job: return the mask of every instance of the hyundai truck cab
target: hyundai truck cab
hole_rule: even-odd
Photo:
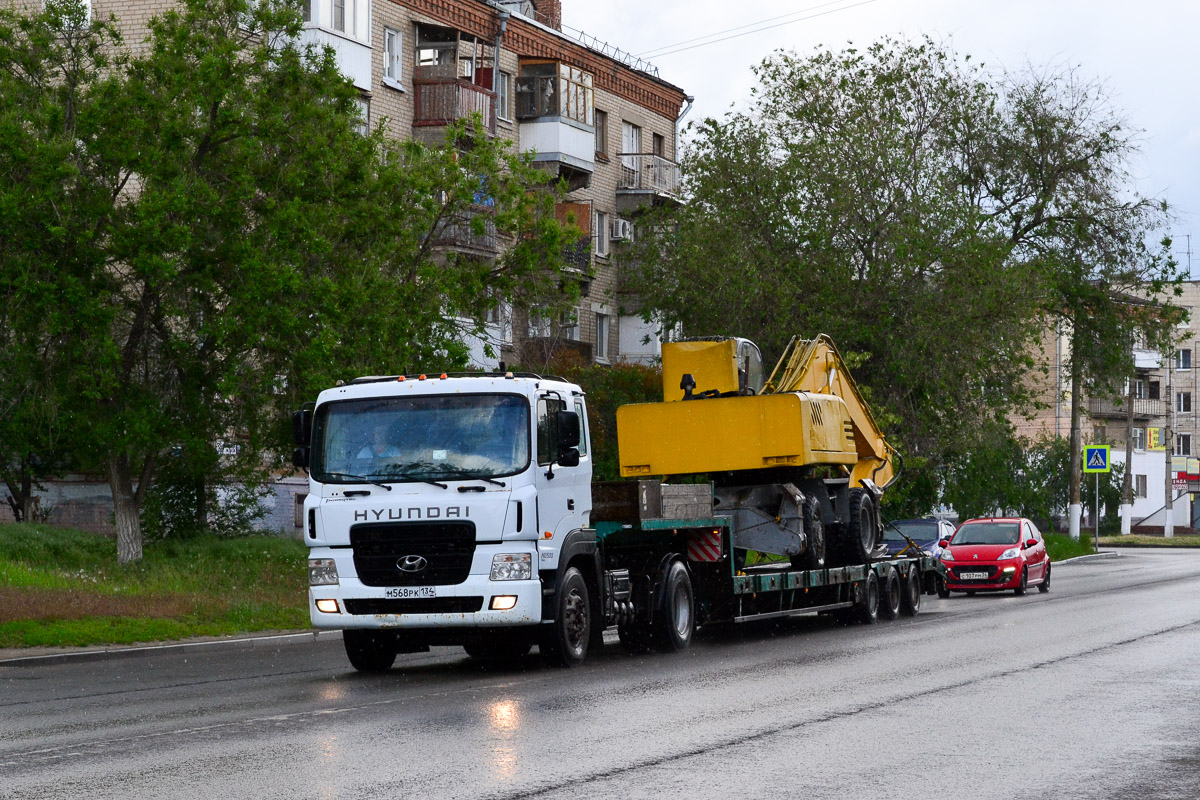
[[[321,393],[313,409],[296,413],[297,464],[309,468],[310,491],[305,501],[305,540],[310,549],[310,615],[316,628],[346,630],[348,653],[355,642],[393,653],[427,648],[429,644],[466,644],[495,640],[498,631],[544,622],[544,588],[553,587],[562,549],[573,533],[589,527],[592,467],[587,445],[585,400],[579,387],[557,379],[509,375],[363,378]],[[354,634],[356,630],[395,630],[383,644]]]

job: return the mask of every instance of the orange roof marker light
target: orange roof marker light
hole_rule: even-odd
[[[403,382],[406,380],[406,376],[402,375],[401,374],[398,378],[398,382]]]
[[[447,377],[447,373],[443,372],[442,374],[441,372],[440,379],[442,380],[446,380],[448,376]]]
[[[423,374],[420,374],[418,380],[422,381],[426,380],[427,375]]]

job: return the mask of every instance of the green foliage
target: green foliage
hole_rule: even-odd
[[[1146,246],[1166,218],[1162,207],[1133,194],[1127,168],[1136,144],[1102,93],[1065,70],[997,75],[929,39],[913,43],[886,39],[864,48],[774,54],[756,69],[759,82],[749,109],[692,125],[693,141],[682,162],[688,204],[662,210],[640,227],[628,284],[643,298],[646,315],[695,335],[742,335],[758,341],[769,361],[792,335],[830,334],[841,350],[866,357],[854,376],[910,460],[905,474],[913,489],[895,502],[913,513],[932,498],[942,470],[957,453],[995,449],[993,428],[1032,402],[1024,378],[1034,366],[1029,355],[1050,318],[1065,316],[1077,323],[1088,375],[1127,374],[1129,330],[1166,319],[1161,300],[1133,307],[1126,293],[1154,294],[1177,278],[1165,246]]]
[[[361,134],[356,89],[339,73],[333,51],[299,44],[299,5],[289,0],[185,0],[152,22],[147,46],[133,57],[105,61],[117,38],[106,22],[63,22],[63,0],[36,16],[0,15],[0,173],[7,177],[0,190],[0,220],[0,355],[16,368],[0,378],[2,464],[32,464],[31,454],[65,454],[81,468],[106,473],[113,493],[121,562],[140,558],[139,512],[161,462],[182,451],[189,465],[172,467],[149,515],[166,529],[210,519],[214,486],[259,482],[272,467],[283,466],[286,412],[341,378],[428,361],[465,366],[464,333],[479,332],[496,303],[535,296],[570,297],[572,281],[561,280],[563,246],[577,231],[559,224],[553,210],[562,188],[485,133],[477,117],[451,126],[441,147],[387,141],[382,130]],[[506,247],[500,259],[472,258],[440,247],[447,239],[487,234]],[[232,432],[238,436],[237,455],[218,458],[215,447]]]
[[[1050,533],[1043,531],[1043,535],[1049,557],[1052,562],[1062,561],[1067,559],[1090,554],[1096,552],[1090,541],[1085,537],[1077,541],[1064,534]]]

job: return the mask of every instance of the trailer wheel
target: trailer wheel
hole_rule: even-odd
[[[914,565],[910,567],[907,579],[903,581],[904,589],[901,596],[901,613],[906,616],[914,616],[918,614],[921,606],[922,585],[918,568]]]
[[[663,585],[662,606],[654,622],[653,639],[655,648],[662,652],[678,652],[686,649],[690,644],[695,627],[695,610],[694,595],[689,574],[685,566],[680,561],[673,561],[668,569]]]
[[[880,603],[880,589],[878,575],[872,570],[868,570],[866,579],[863,584],[859,600],[855,607],[855,611],[858,621],[864,624],[872,624],[877,621]]]
[[[876,531],[873,504],[867,492],[859,487],[849,491],[849,517],[843,528],[841,539],[841,559],[847,564],[865,564],[870,562],[875,547]]]
[[[577,568],[569,567],[565,572],[556,597],[555,619],[543,633],[539,648],[543,656],[548,662],[557,666],[572,667],[581,664],[586,658],[590,639],[591,609],[586,582]]]
[[[884,620],[894,620],[899,616],[902,600],[902,588],[898,572],[893,565],[888,565],[885,571],[885,576],[882,580],[879,614]]]
[[[396,658],[396,642],[395,635],[388,631],[349,629],[343,631],[343,641],[348,658],[352,666],[360,672],[381,673],[390,669]]]
[[[803,524],[807,539],[805,551],[800,555],[792,557],[791,562],[794,569],[823,569],[826,565],[826,540],[824,523],[820,506],[816,498],[810,495],[805,500],[803,511]]]

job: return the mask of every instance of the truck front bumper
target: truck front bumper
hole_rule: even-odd
[[[414,587],[373,587],[364,585],[354,578],[343,578],[338,585],[310,586],[309,591],[310,618],[315,627],[325,629],[378,628],[500,628],[535,625],[541,621],[542,587],[540,580],[516,581],[492,581],[485,575],[471,575],[465,582],[451,586]]]

